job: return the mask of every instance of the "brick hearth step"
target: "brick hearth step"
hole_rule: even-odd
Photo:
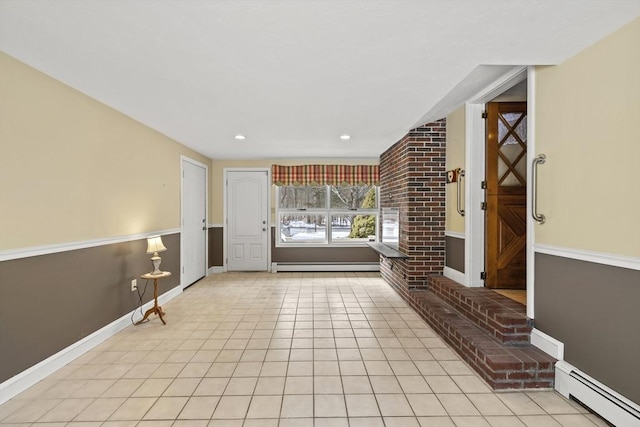
[[[517,345],[501,342],[442,299],[432,290],[417,290],[408,293],[412,304],[429,325],[435,329],[447,343],[453,347],[465,361],[471,365],[485,380],[493,389],[519,389],[552,388],[554,381],[554,367],[555,359],[526,342],[517,341]]]
[[[487,288],[469,288],[443,276],[433,276],[428,278],[428,289],[432,291],[438,296],[479,327],[486,331],[500,342],[512,345],[525,345],[529,343],[531,325],[526,316],[526,306],[501,295]]]

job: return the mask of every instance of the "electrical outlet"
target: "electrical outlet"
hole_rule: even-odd
[[[133,279],[132,281],[131,279],[131,291],[133,292],[137,290],[137,279]]]

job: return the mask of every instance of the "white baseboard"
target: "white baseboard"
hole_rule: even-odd
[[[564,361],[558,361],[555,366],[555,389],[566,398],[575,398],[615,426],[640,427],[640,406],[631,401],[568,363]]]
[[[446,277],[459,283],[465,285],[465,274],[459,271],[446,266],[445,266],[443,271],[443,275]]]
[[[563,343],[539,330],[534,328],[531,332],[530,336],[530,340],[531,344],[553,357],[558,360],[564,360],[564,343]]]
[[[213,274],[224,273],[224,267],[222,266],[213,266],[208,269],[207,275]]]
[[[33,366],[10,378],[0,384],[0,404],[4,403],[38,382],[50,375],[127,327],[132,325],[131,320],[132,313],[135,322],[141,319],[140,309],[137,308],[82,339],[72,344]],[[182,288],[177,286],[158,297],[158,301],[161,305],[174,298],[182,292]],[[154,305],[152,300],[142,306],[143,313]]]
[[[275,273],[278,272],[301,272],[308,271],[312,272],[333,271],[350,271],[354,272],[361,271],[379,271],[380,267],[379,263],[271,263],[271,271]]]

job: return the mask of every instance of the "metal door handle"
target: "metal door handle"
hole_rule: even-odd
[[[545,215],[538,213],[537,206],[537,169],[538,165],[546,163],[546,157],[543,153],[535,157],[532,163],[532,213],[532,218],[540,224],[544,224],[546,220]]]
[[[266,232],[266,228],[262,228],[262,231],[265,232]]]
[[[461,188],[463,179],[465,176],[465,171],[460,169],[459,171],[459,175],[457,183],[457,205],[456,207],[458,212],[461,216],[465,216],[465,210],[461,208]]]

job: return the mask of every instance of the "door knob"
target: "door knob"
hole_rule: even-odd
[[[266,232],[266,228],[262,228],[262,231],[265,232]]]

